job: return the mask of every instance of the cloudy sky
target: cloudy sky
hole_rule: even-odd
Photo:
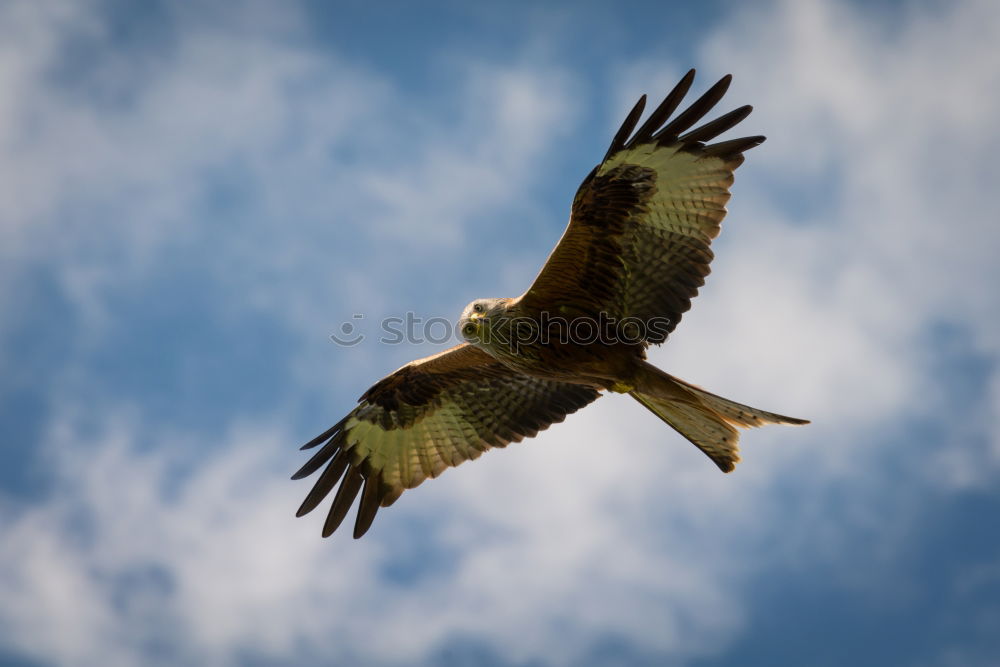
[[[1000,136],[1000,5],[989,0],[857,4],[824,0],[697,4],[697,8],[597,3],[494,5],[469,3],[169,2],[3,0],[0,14],[0,664],[269,664],[684,665],[989,665],[1000,655],[1000,263],[995,197]],[[673,373],[737,400],[813,420],[809,428],[764,428],[744,435],[742,466],[729,475],[626,397],[611,396],[530,441],[488,455],[406,494],[361,540],[320,538],[321,515],[292,516],[310,484],[287,479],[306,457],[296,447],[341,417],[371,382],[435,344],[379,345],[377,323],[385,316],[454,317],[472,297],[520,294],[562,231],[572,194],[639,93],[659,97],[691,66],[698,67],[697,93],[728,71],[735,76],[726,107],[754,104],[744,133],[769,135],[740,170],[711,278],[677,332],[652,359]],[[352,348],[328,339],[349,320],[368,338]]]

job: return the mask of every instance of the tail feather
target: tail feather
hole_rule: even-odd
[[[670,376],[672,380],[696,395],[701,402],[728,421],[740,427],[758,427],[768,424],[781,424],[802,425],[810,423],[809,421],[769,412],[738,403],[711,393],[680,379]]]
[[[808,421],[761,410],[720,397],[672,376],[645,362],[635,387],[630,395],[700,449],[724,472],[731,472],[740,458],[738,452],[739,433],[735,427],[757,427],[767,424],[808,424]]]
[[[701,450],[724,472],[731,472],[740,460],[738,449],[739,433],[732,425],[711,410],[695,403],[687,403],[672,399],[660,399],[633,391],[630,395]]]

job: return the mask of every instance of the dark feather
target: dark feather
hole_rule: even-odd
[[[680,137],[678,141],[682,143],[697,142],[706,142],[711,140],[735,126],[749,115],[752,110],[752,106],[746,105],[729,112],[710,122]]]
[[[730,140],[706,146],[703,150],[704,155],[723,157],[724,158],[734,156],[762,144],[767,138],[758,134],[756,136],[746,137]]]
[[[360,489],[363,481],[362,474],[358,468],[353,467],[348,470],[347,474],[336,495],[323,527],[322,536],[329,537],[339,526],[345,517]]]
[[[300,517],[312,511],[330,492],[340,480],[349,463],[350,456],[349,452],[341,450],[324,471],[307,496],[295,516]]]
[[[354,540],[362,537],[369,529],[379,508],[382,496],[381,474],[371,474],[365,480],[353,534]]]
[[[342,443],[342,438],[335,437],[314,454],[290,479],[295,480],[302,479],[312,474],[331,458],[336,454]]]
[[[623,148],[626,140],[634,128],[642,114],[646,101],[646,95],[642,95],[627,117],[614,137],[608,150],[602,162]]]
[[[628,142],[625,148],[630,148],[650,141],[654,132],[664,123],[677,108],[692,85],[695,75],[695,69],[690,69],[675,87],[668,94],[657,108],[647,119],[637,132]]]
[[[344,424],[344,420],[340,421],[321,434],[300,447],[300,450],[306,450],[316,446],[335,435]]]
[[[676,140],[676,136],[683,132],[699,121],[703,117],[722,99],[732,80],[731,75],[727,75],[722,78],[689,107],[652,137],[661,145],[669,144]]]

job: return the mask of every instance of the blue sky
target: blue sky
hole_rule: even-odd
[[[330,664],[654,665],[991,665],[1000,653],[1000,442],[994,425],[1000,416],[1000,235],[993,198],[1000,112],[999,9],[991,2],[849,4],[824,0],[746,3],[505,5],[282,2],[6,1],[0,4],[0,540],[0,662],[7,664]],[[534,439],[487,456],[406,494],[361,541],[319,538],[321,518],[292,516],[309,485],[287,480],[304,459],[296,447],[340,418],[375,379],[435,345],[379,345],[376,322],[389,315],[455,316],[472,297],[520,294],[562,232],[572,195],[638,94],[662,95],[690,66],[698,67],[697,91],[732,71],[728,106],[755,105],[743,128],[770,137],[740,169],[709,282],[668,344],[651,355],[658,366],[729,397],[814,421],[808,428],[770,428],[743,435],[743,463],[729,476],[639,406],[610,396]],[[357,312],[368,340],[346,349],[327,338]]]

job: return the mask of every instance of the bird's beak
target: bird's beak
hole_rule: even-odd
[[[477,320],[481,320],[483,317],[482,313],[476,312],[474,312],[470,314],[470,321],[476,322]]]

